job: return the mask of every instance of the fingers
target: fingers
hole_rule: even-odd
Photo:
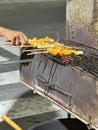
[[[14,40],[14,43],[12,43],[16,45],[16,46],[20,45],[20,40],[18,35]]]
[[[24,34],[25,33],[21,33],[19,36],[21,47],[27,43],[28,39]]]
[[[21,45],[22,46],[27,43],[28,39],[24,33],[19,31],[16,31],[4,28],[3,29],[1,28],[2,29],[2,33],[1,36],[5,38],[7,42],[8,41],[11,45]]]
[[[21,47],[27,43],[28,39],[25,35],[24,33],[20,32],[13,32],[15,33],[11,35],[10,40],[8,37],[7,39],[8,43],[9,41],[11,45],[15,45],[18,46],[16,45],[21,45]]]
[[[20,42],[19,37],[13,37],[10,39],[6,39],[7,43],[8,41],[10,45],[20,45]]]

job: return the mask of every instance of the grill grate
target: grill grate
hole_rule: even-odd
[[[98,78],[98,58],[95,56],[90,54],[86,55],[88,54],[84,55],[77,55],[79,56],[75,55],[65,56],[62,57],[58,56],[54,56],[47,54],[45,54],[45,56],[51,59],[57,63],[62,65],[67,66],[69,65],[73,67],[82,70],[80,71],[84,71],[88,72],[94,76],[94,78]]]

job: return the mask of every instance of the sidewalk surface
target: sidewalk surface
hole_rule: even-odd
[[[23,2],[26,2],[29,3],[29,2],[42,2],[42,1],[49,2],[49,1],[57,1],[58,2],[58,1],[64,1],[64,0],[0,0],[0,3],[17,3],[20,2],[23,3]],[[66,1],[66,0],[65,1]]]

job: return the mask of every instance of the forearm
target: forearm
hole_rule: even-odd
[[[0,36],[4,36],[4,33],[6,30],[4,27],[0,26]]]

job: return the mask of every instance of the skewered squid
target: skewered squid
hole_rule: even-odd
[[[83,52],[79,50],[75,49],[75,47],[67,46],[63,44],[61,44],[53,39],[47,36],[43,38],[36,38],[36,37],[32,39],[29,40],[28,43],[29,44],[33,46],[35,48],[42,48],[46,49],[47,52],[53,55],[60,55],[61,56],[75,54],[76,55],[83,54]]]

